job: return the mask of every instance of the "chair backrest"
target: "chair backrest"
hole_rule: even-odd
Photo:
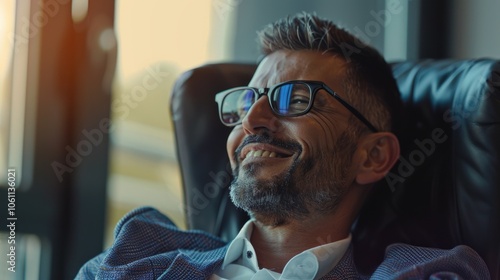
[[[392,67],[403,98],[406,125],[399,134],[403,146],[402,155],[390,174],[376,186],[353,227],[353,240],[356,262],[360,271],[369,272],[382,260],[385,246],[397,242],[429,247],[450,248],[459,244],[466,244],[475,249],[485,260],[494,279],[500,276],[500,61],[484,60],[434,60],[394,63]],[[210,64],[184,73],[176,82],[171,99],[171,111],[175,130],[178,158],[182,174],[185,199],[184,203],[189,227],[209,232],[230,241],[249,217],[240,210],[236,209],[228,197],[228,186],[232,178],[225,146],[230,129],[220,123],[214,98],[215,93],[231,87],[247,85],[256,69],[256,65],[234,64]]]

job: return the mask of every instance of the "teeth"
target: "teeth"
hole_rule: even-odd
[[[277,157],[277,154],[274,152],[272,152],[264,150],[259,150],[255,151],[251,151],[248,153],[247,154],[245,158],[258,157],[269,157],[274,158],[272,157]]]
[[[246,155],[245,159],[246,158],[252,157],[254,152],[252,151],[251,151]]]

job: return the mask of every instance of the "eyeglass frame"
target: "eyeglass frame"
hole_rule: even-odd
[[[254,105],[262,96],[268,96],[269,105],[274,114],[283,117],[295,117],[307,114],[313,106],[316,94],[319,90],[323,89],[337,100],[342,105],[369,128],[374,133],[379,131],[356,109],[325,84],[325,82],[309,80],[291,80],[285,82],[279,83],[268,88],[259,88],[246,86],[231,88],[218,93],[215,96],[215,100],[218,105],[220,119],[223,124],[230,127],[238,125],[242,123],[242,119],[232,124],[228,124],[223,120],[222,111],[222,104],[226,96],[231,93],[238,90],[248,89],[252,91],[257,97],[254,102],[250,107]],[[305,84],[309,87],[310,99],[308,106],[303,112],[284,115],[273,108],[271,98],[269,98],[269,93],[273,93],[277,88],[290,83],[300,83]]]

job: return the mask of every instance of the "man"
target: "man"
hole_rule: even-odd
[[[259,35],[262,50],[265,56],[259,65],[248,87],[230,89],[216,95],[222,123],[235,127],[227,140],[227,149],[234,175],[230,195],[235,205],[247,211],[251,218],[232,242],[226,244],[217,238],[197,231],[181,232],[165,216],[150,208],[139,209],[127,215],[117,226],[115,245],[85,265],[76,278],[129,279],[359,279],[371,276],[358,274],[354,264],[350,242],[350,229],[372,185],[386,175],[399,157],[399,145],[397,137],[391,132],[396,126],[400,105],[399,94],[390,68],[375,50],[367,46],[361,48],[354,37],[329,22],[307,14],[302,14],[295,17],[282,20],[265,28]],[[489,275],[485,264],[472,249],[461,245],[451,250],[429,249],[397,244],[389,247],[385,259],[371,277],[375,279],[488,279]],[[329,240],[327,244],[318,246],[317,240]]]

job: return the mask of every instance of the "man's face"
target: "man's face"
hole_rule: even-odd
[[[349,111],[322,89],[316,96],[312,108],[307,114],[296,117],[281,117],[273,114],[267,97],[261,97],[252,107],[243,120],[242,124],[235,127],[228,138],[227,149],[233,170],[234,180],[231,185],[231,197],[234,203],[263,222],[275,225],[283,224],[293,219],[301,219],[315,213],[328,213],[334,211],[343,194],[354,178],[351,169],[351,158],[356,148],[356,140],[348,128],[348,121],[351,116]],[[342,96],[345,66],[342,60],[329,54],[307,51],[278,51],[267,56],[259,66],[249,85],[255,87],[269,87],[278,83],[293,80],[311,80],[322,81]]]

